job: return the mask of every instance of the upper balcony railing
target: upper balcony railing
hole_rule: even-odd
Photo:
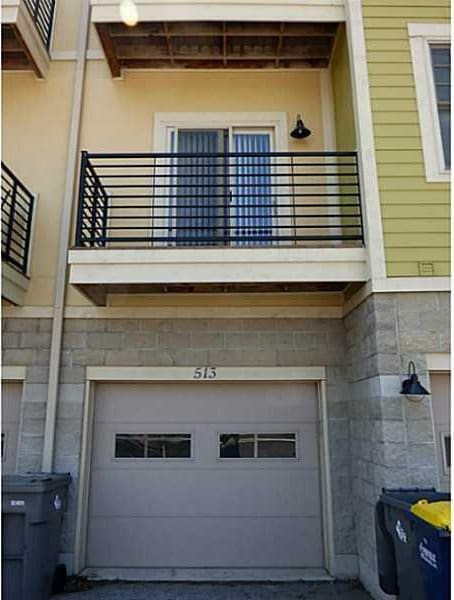
[[[361,212],[361,202],[357,152],[262,152],[121,154],[89,154],[83,151],[81,164],[76,247],[97,248],[182,247],[235,247],[362,246],[364,242]]]
[[[49,50],[51,39],[55,8],[55,0],[23,0],[30,13],[42,40],[48,51]]]
[[[2,162],[2,171],[1,175],[2,183],[1,189],[2,207],[2,217],[1,221],[2,231],[2,260],[24,275],[27,275],[33,215],[35,199],[33,194],[29,191],[9,168]]]

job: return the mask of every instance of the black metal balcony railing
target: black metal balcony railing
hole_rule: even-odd
[[[49,50],[52,32],[55,8],[55,0],[23,0],[29,11],[36,26],[40,36],[46,47]]]
[[[186,153],[122,154],[89,154],[83,151],[81,164],[76,247],[218,246],[251,247],[313,245],[363,245],[360,188],[357,153],[351,152],[285,153],[281,152],[192,154]]]
[[[7,166],[2,162],[2,170],[1,174],[2,184],[1,188],[2,208],[1,226],[2,230],[2,260],[23,274],[27,274],[34,204],[34,196],[21,182]]]

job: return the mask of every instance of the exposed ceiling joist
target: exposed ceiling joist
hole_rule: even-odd
[[[274,23],[200,22],[154,22],[140,24],[131,28],[119,23],[96,24],[113,76],[119,76],[122,68],[133,69],[157,69],[161,68],[192,69],[272,69],[324,68],[328,66],[337,29],[337,23],[296,23],[278,22]]]

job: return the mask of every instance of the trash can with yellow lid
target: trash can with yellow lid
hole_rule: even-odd
[[[384,489],[377,505],[376,520],[378,568],[380,586],[385,593],[398,595],[399,600],[448,600],[450,591],[450,495],[438,492],[433,488],[417,489]]]
[[[416,516],[415,523],[415,533],[417,541],[417,550],[423,572],[426,597],[436,600],[449,600],[450,596],[450,547],[451,515],[451,504],[449,500],[430,501],[423,499],[411,506],[411,512]]]

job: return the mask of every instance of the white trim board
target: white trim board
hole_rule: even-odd
[[[451,282],[450,277],[396,277],[390,278],[380,279],[373,282],[372,289],[372,293],[403,292],[423,292],[446,291],[450,291],[451,287]]]
[[[2,382],[11,381],[24,381],[26,378],[26,366],[11,366],[3,365],[1,370],[2,376]]]
[[[219,21],[223,20],[232,21],[277,21],[340,22],[345,20],[344,0],[237,0],[233,2],[226,0],[217,1],[207,0],[142,0],[136,0],[140,21],[205,21],[210,20]],[[120,22],[119,9],[119,0],[91,0],[92,10],[91,22],[95,23]]]
[[[426,363],[428,371],[444,371],[448,372],[451,371],[451,355],[448,353],[432,353],[426,355]]]
[[[426,178],[427,182],[450,182],[450,169],[445,168],[445,162],[442,143],[435,88],[430,52],[430,43],[450,43],[450,27],[448,23],[408,23],[408,30],[412,60],[421,135],[421,140],[424,159]]]
[[[195,379],[194,373],[197,366],[191,367],[118,367],[86,367],[86,377],[88,381],[109,382],[115,381],[120,382],[140,382],[165,381],[172,382],[183,381],[209,384],[221,381],[321,381],[326,379],[326,367],[216,367],[217,374],[215,379],[201,380]]]
[[[345,4],[347,16],[347,34],[351,77],[352,81],[352,94],[354,103],[356,128],[359,149],[358,156],[361,182],[362,186],[362,201],[366,246],[368,257],[370,276],[373,280],[386,277],[386,269],[383,232],[376,161],[374,133],[364,29],[362,13],[361,0],[348,0]]]
[[[156,112],[154,116],[153,147],[153,152],[168,152],[168,128],[209,129],[222,129],[232,127],[245,128],[250,127],[273,128],[275,132],[275,138],[276,151],[288,151],[288,125],[286,112]]]
[[[146,284],[156,283],[167,285],[174,283],[245,283],[262,282],[367,281],[366,249],[362,248],[267,248],[255,249],[241,248],[191,249],[169,248],[93,250],[89,249],[69,250],[70,275],[69,280],[73,285]]]
[[[86,553],[88,522],[88,504],[90,481],[90,471],[93,435],[95,393],[96,384],[103,381],[140,382],[165,381],[170,383],[181,382],[190,382],[194,385],[212,385],[210,380],[194,379],[195,370],[198,366],[190,367],[88,367],[86,373],[86,378],[81,453],[79,479],[80,483],[78,493],[74,571],[80,574],[86,567]],[[325,557],[325,567],[331,575],[335,567],[333,520],[333,506],[331,486],[330,453],[328,433],[328,420],[326,382],[326,367],[239,367],[217,367],[217,378],[213,381],[310,381],[317,384],[319,418],[321,422],[321,433],[319,437],[320,458],[322,483],[321,492]]]

